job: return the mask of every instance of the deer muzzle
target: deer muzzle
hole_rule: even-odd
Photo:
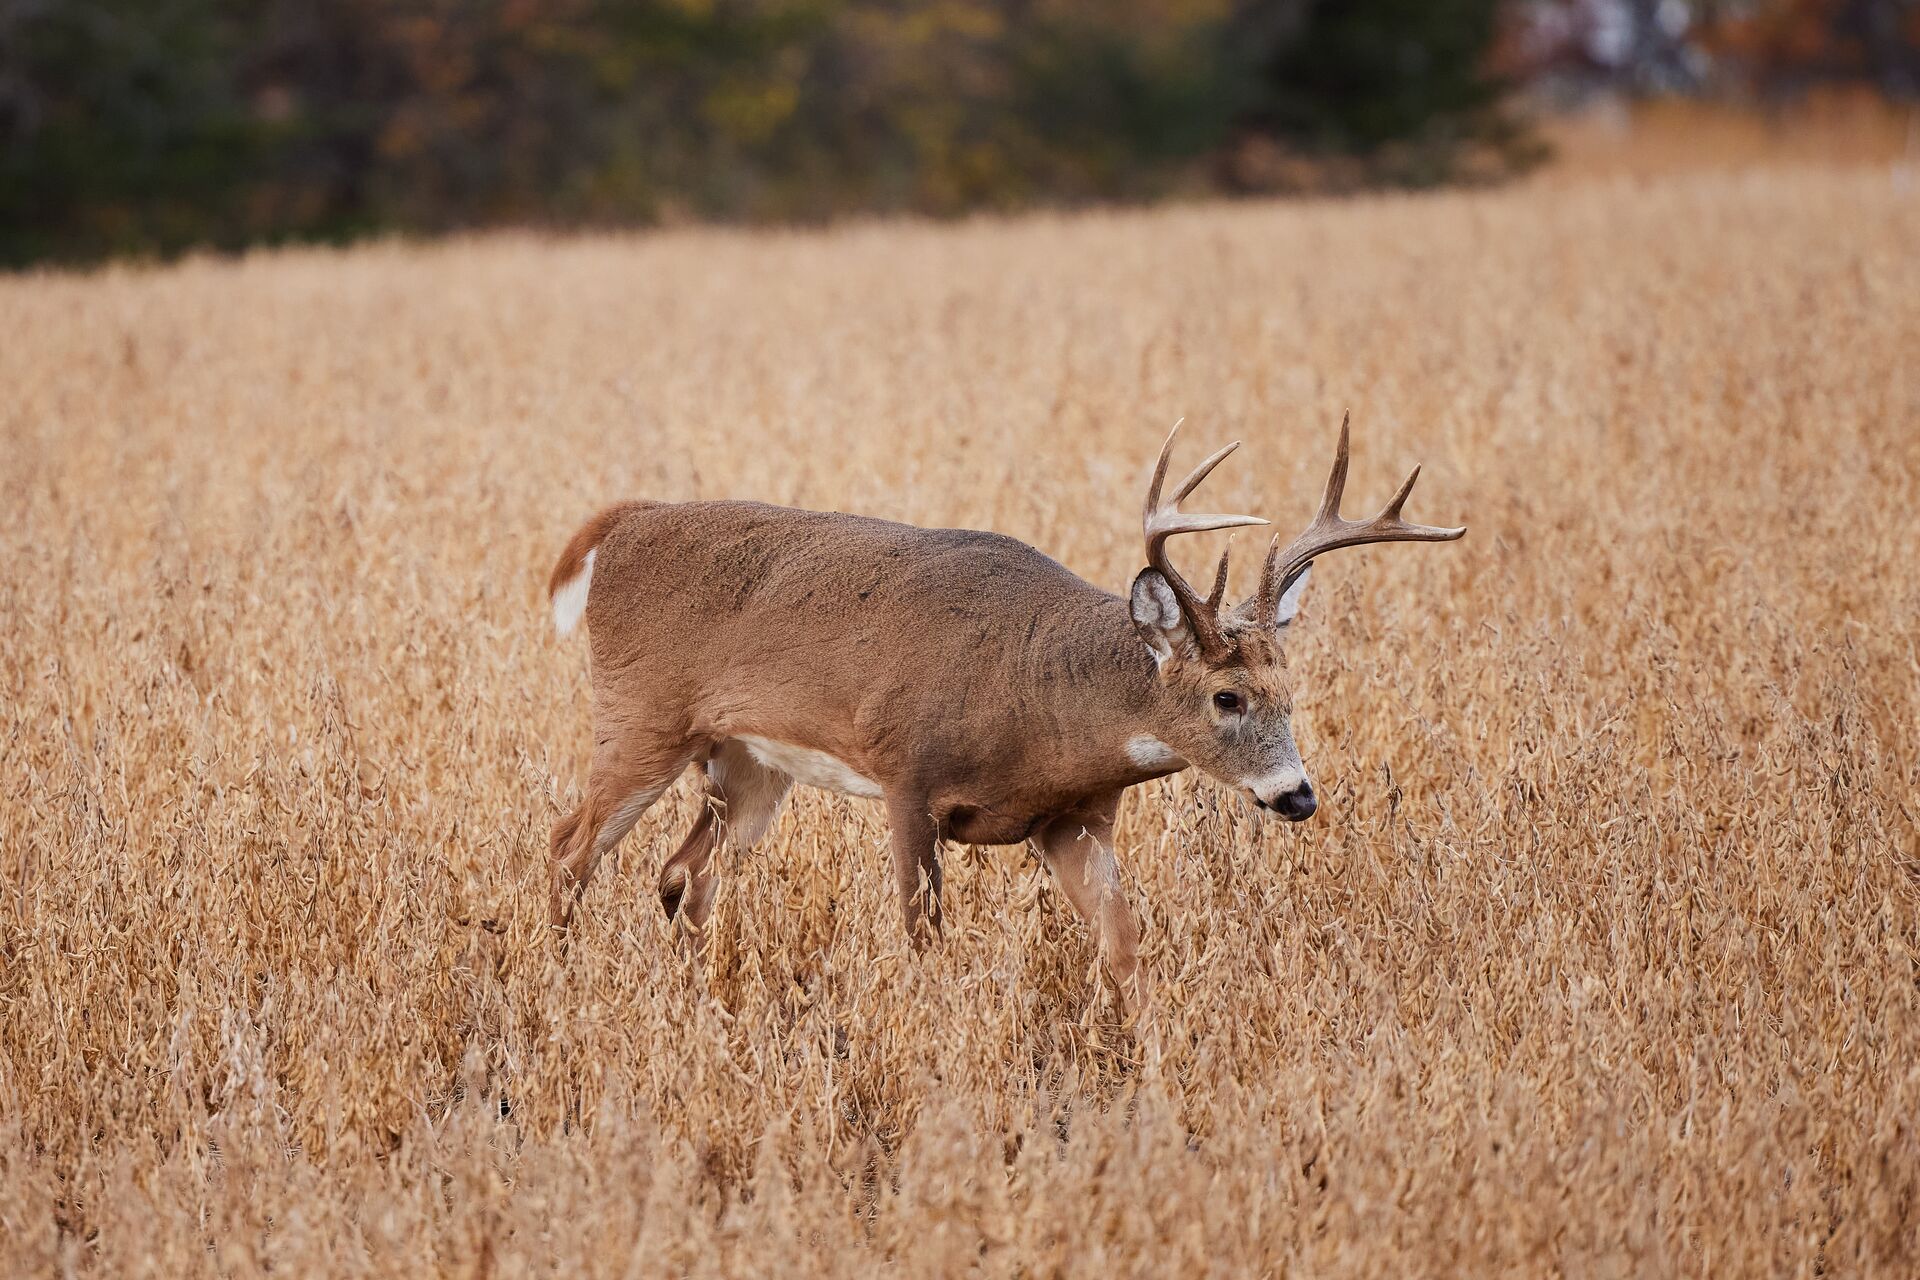
[[[1256,802],[1263,808],[1278,813],[1293,822],[1304,821],[1312,816],[1317,808],[1317,800],[1309,782],[1303,779],[1293,788],[1269,796],[1255,795]]]

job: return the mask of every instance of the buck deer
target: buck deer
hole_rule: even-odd
[[[715,905],[717,846],[748,850],[763,837],[794,782],[883,801],[890,829],[893,872],[910,939],[923,946],[941,925],[941,843],[1034,844],[1078,914],[1087,921],[1127,1011],[1143,1004],[1136,923],[1123,899],[1110,836],[1126,788],[1194,766],[1295,822],[1312,816],[1317,803],[1290,729],[1291,685],[1282,647],[1316,557],[1369,542],[1453,540],[1466,530],[1409,524],[1400,517],[1419,467],[1377,516],[1354,522],[1339,515],[1349,458],[1346,422],[1318,514],[1294,541],[1270,546],[1256,595],[1225,610],[1226,555],[1204,599],[1172,566],[1166,544],[1175,535],[1268,523],[1254,516],[1184,514],[1178,506],[1238,445],[1217,450],[1162,498],[1177,426],[1161,452],[1146,495],[1145,561],[1125,600],[1090,584],[1029,545],[996,533],[937,529],[739,501],[633,502],[604,509],[575,534],[551,575],[549,593],[559,633],[589,621],[596,743],[583,802],[551,832],[551,918],[563,927],[596,865],[690,764],[704,766],[707,802],[658,880],[663,907],[699,940]]]

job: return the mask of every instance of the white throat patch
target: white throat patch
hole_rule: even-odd
[[[1184,767],[1185,763],[1172,748],[1155,737],[1145,734],[1136,734],[1127,741],[1125,748],[1129,761],[1142,768],[1157,768]]]

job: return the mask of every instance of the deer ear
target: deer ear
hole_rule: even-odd
[[[1163,664],[1178,649],[1193,644],[1193,634],[1170,585],[1159,571],[1147,567],[1136,576],[1130,591],[1130,612],[1136,630],[1158,664]]]
[[[1280,592],[1272,625],[1281,628],[1288,626],[1298,613],[1311,568],[1311,563],[1303,566],[1287,579]]]

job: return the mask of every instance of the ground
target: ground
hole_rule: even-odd
[[[401,242],[0,281],[0,703],[0,1269],[12,1274],[1136,1275],[1911,1274],[1920,1258],[1920,897],[1916,506],[1920,485],[1920,197],[1911,166],[1805,158],[1704,172],[1547,178],[1493,192],[767,232]],[[726,869],[715,947],[697,969],[673,948],[652,881],[694,811],[686,782],[635,829],[563,940],[545,925],[547,830],[582,782],[590,742],[585,645],[554,638],[541,588],[578,522],[613,498],[746,497],[1012,533],[1116,591],[1139,569],[1145,472],[1169,426],[1246,446],[1209,484],[1210,505],[1305,521],[1346,408],[1354,415],[1356,508],[1425,462],[1410,518],[1471,526],[1461,544],[1350,550],[1319,565],[1292,652],[1319,815],[1294,827],[1190,775],[1133,792],[1117,831],[1126,888],[1141,912],[1159,1032],[1151,1045],[1121,1028],[1086,935],[1028,852],[949,850],[945,944],[915,959],[894,908],[877,804],[802,792],[759,853]]]

